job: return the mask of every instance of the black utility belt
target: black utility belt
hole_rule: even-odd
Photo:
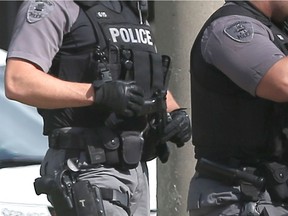
[[[254,196],[255,193],[259,194],[265,190],[267,190],[269,193],[273,202],[288,203],[288,166],[277,162],[262,162],[256,165],[258,167],[242,167],[241,169],[237,169],[208,160],[204,158],[202,158],[197,161],[196,169],[200,176],[213,179],[221,182],[225,184],[236,185],[245,186],[244,190],[241,189],[242,193],[246,193],[246,195],[248,191],[250,197],[255,197],[257,200],[257,196]],[[251,185],[252,186],[256,189],[252,189]]]
[[[104,164],[114,166],[120,168],[127,169],[131,169],[136,167],[141,159],[144,142],[144,140],[140,132],[136,131],[114,131],[106,127],[92,128],[70,127],[64,127],[66,128],[55,129],[49,136],[49,147],[56,149],[66,149],[73,150],[86,151],[90,164]]]

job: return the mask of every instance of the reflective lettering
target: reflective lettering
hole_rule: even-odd
[[[123,41],[128,43],[129,41],[130,43],[130,39],[129,34],[127,30],[128,29],[122,28],[120,30],[120,34]]]
[[[109,31],[113,42],[116,43],[120,41],[121,41],[125,43],[136,43],[145,44],[153,46],[153,43],[150,31],[146,29],[142,29],[124,28],[124,27],[119,29],[114,27],[113,28],[109,28]]]
[[[137,29],[136,28],[135,33],[136,31],[137,41],[141,41],[140,40],[139,30]]]
[[[133,32],[131,28],[128,29],[131,39],[132,44],[133,43],[137,43],[137,38],[136,40],[133,34]],[[137,32],[137,31],[136,30],[136,32]]]
[[[146,30],[147,39],[147,43],[150,45],[153,45],[152,39],[150,31]]]
[[[87,200],[79,200],[79,202],[80,202],[82,207],[85,207],[85,201]]]
[[[140,29],[139,31],[141,42],[145,44],[147,43],[147,41],[144,35],[145,35],[145,30],[144,29]]]
[[[116,39],[120,34],[118,30],[119,29],[113,28],[111,28],[109,29],[113,42],[117,42],[117,39]]]

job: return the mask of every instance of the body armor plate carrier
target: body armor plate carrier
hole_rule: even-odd
[[[268,160],[275,157],[279,159],[285,158],[287,139],[282,130],[287,127],[287,111],[286,104],[279,104],[257,97],[252,96],[240,88],[215,67],[206,63],[201,54],[201,38],[205,29],[215,20],[218,18],[231,15],[241,15],[251,17],[261,21],[265,25],[269,27],[275,36],[274,44],[278,47],[287,55],[287,46],[288,38],[286,34],[261,13],[254,8],[247,2],[235,2],[233,1],[213,14],[204,25],[195,42],[191,52],[191,72],[192,82],[191,86],[193,100],[192,107],[193,143],[195,146],[196,158],[206,157],[212,160],[219,160],[219,155],[226,155],[221,159],[225,164],[225,160],[234,157],[246,161],[250,159],[255,159]],[[284,37],[281,41],[276,35],[280,33]]]

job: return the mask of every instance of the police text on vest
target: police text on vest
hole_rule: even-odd
[[[140,29],[134,28],[136,29],[128,28],[116,28],[112,27],[114,28],[109,28],[110,33],[113,41],[115,43],[119,42],[119,39],[126,43],[138,43],[150,45],[152,46],[153,44],[152,40],[151,33],[149,30],[145,29]]]

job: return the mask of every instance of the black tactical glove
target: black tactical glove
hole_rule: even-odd
[[[171,117],[171,121],[169,122],[168,123],[164,130],[164,134],[162,138],[162,142],[170,141],[176,144],[178,148],[183,146],[185,142],[189,141],[191,139],[192,133],[190,119],[188,115],[184,109],[178,109],[176,110],[175,110],[170,113]]]
[[[96,105],[102,105],[106,107],[117,114],[124,115],[122,116],[130,117],[138,114],[142,109],[144,102],[144,91],[140,87],[136,85],[134,81],[122,81],[119,80],[115,81],[111,81],[107,82],[99,81],[93,81],[93,85],[95,92],[95,98],[94,100]]]

